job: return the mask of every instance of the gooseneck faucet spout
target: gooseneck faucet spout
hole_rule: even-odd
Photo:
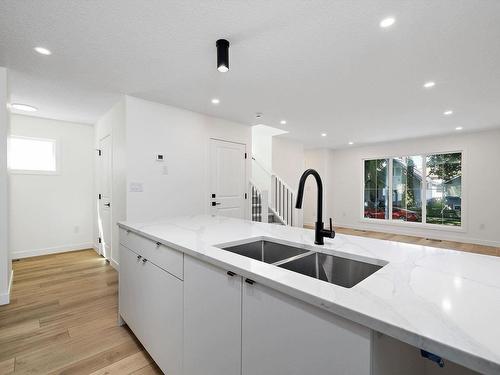
[[[307,169],[302,175],[299,182],[299,186],[297,195],[296,208],[301,210],[303,199],[305,182],[306,182],[308,176],[311,175],[315,178],[317,185],[317,220],[315,224],[315,244],[322,245],[324,244],[324,237],[335,238],[335,232],[332,226],[332,220],[330,217],[330,229],[328,230],[324,229],[324,224],[322,220],[323,196],[323,187],[321,178],[319,174],[316,170],[312,169]]]

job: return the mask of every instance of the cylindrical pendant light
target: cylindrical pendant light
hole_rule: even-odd
[[[217,70],[220,72],[227,72],[229,69],[229,45],[230,45],[229,41],[228,41],[224,39],[220,39],[216,41],[217,53]]]

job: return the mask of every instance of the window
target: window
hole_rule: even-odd
[[[440,154],[430,155],[426,157],[427,176],[426,177],[427,184],[426,195],[427,199],[426,222],[428,223],[457,226],[461,226],[461,211],[462,157],[461,153],[451,153],[447,154]]]
[[[444,225],[459,227],[462,225],[461,217],[462,209],[462,152],[420,155],[368,160],[364,160],[364,218],[374,219]]]
[[[57,172],[57,155],[56,140],[24,137],[18,136],[10,136],[8,143],[8,166],[11,171],[21,173],[42,173],[53,174]]]
[[[388,201],[388,173],[389,159],[377,159],[375,160],[366,160],[365,163],[364,184],[365,188],[364,193],[364,216],[368,218],[379,219],[387,219],[389,206]]]
[[[392,219],[405,221],[422,222],[422,202],[423,156],[410,156],[408,157],[400,157],[392,159],[393,166],[392,181]]]

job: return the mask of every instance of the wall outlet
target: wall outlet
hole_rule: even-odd
[[[143,184],[138,182],[131,182],[129,186],[129,191],[132,192],[143,192]]]

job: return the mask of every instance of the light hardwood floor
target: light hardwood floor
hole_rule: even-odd
[[[496,256],[500,256],[500,248],[496,247],[487,246],[465,243],[450,241],[442,241],[412,236],[400,235],[387,233],[359,230],[339,227],[335,229],[337,233],[387,240],[399,242],[409,243],[427,246],[475,253]]]
[[[13,374],[75,374],[79,375],[130,374],[139,375],[162,374],[128,328],[117,326],[117,291],[118,279],[116,271],[91,249],[74,252],[31,258],[13,262],[14,276],[11,305],[0,306],[0,375]]]

